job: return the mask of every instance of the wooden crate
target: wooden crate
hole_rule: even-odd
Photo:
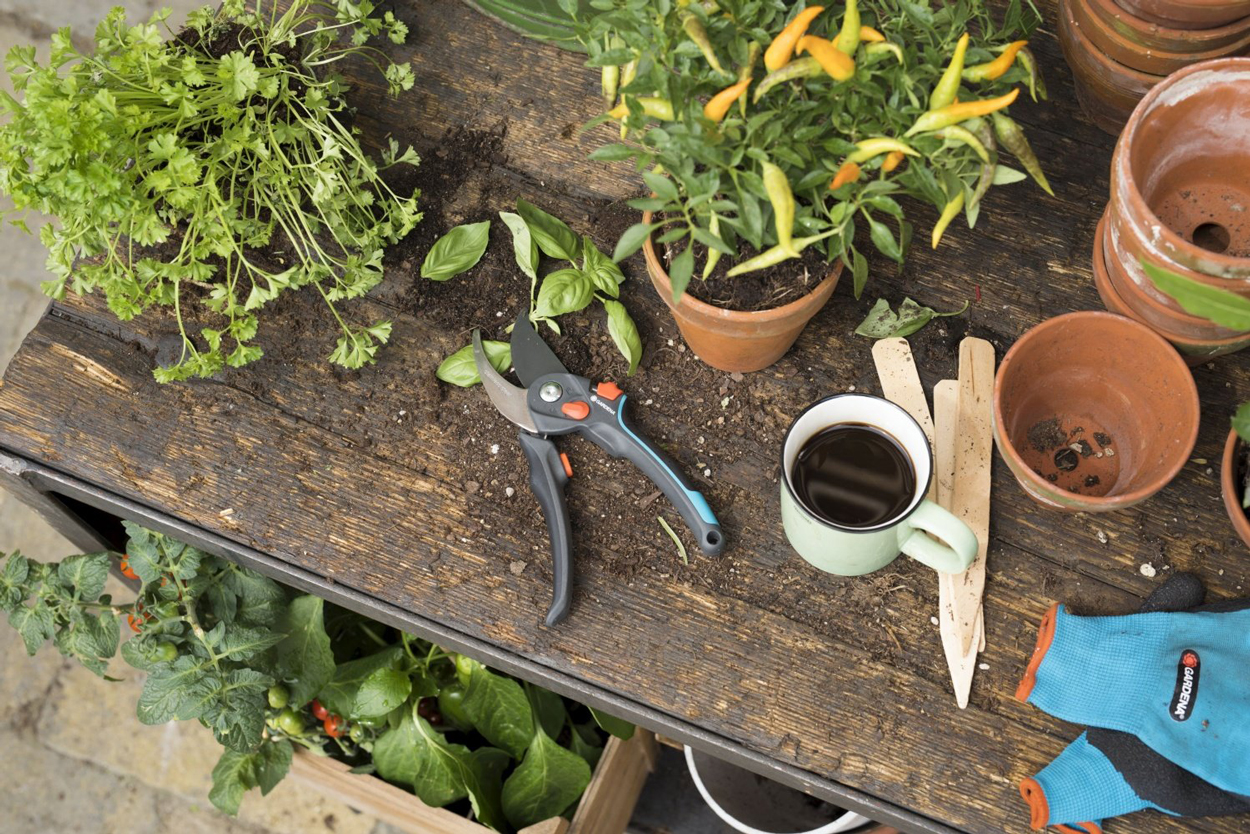
[[[427,807],[413,794],[372,775],[352,774],[348,765],[334,759],[318,756],[298,747],[291,768],[292,776],[359,810],[373,815],[410,834],[487,834],[490,829],[447,810]],[[621,834],[628,823],[647,776],[654,767],[657,753],[655,735],[639,728],[630,740],[610,739],[570,822],[558,817],[525,828],[518,834]]]

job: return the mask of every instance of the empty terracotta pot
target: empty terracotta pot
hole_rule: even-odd
[[[1250,58],[1225,58],[1193,65],[1172,74],[1144,97],[1128,122],[1116,146],[1111,172],[1113,221],[1134,227],[1161,259],[1205,275],[1226,279],[1250,279]]]
[[[1068,511],[1103,512],[1131,507],[1159,491],[1179,472],[1193,449],[1199,425],[1199,401],[1193,378],[1177,352],[1159,334],[1128,318],[1099,310],[1066,314],[1043,322],[1020,337],[1006,355],[997,373],[994,400],[994,432],[1000,453],[1027,494],[1042,505]]]
[[[1245,38],[1250,32],[1250,16],[1212,29],[1180,29],[1164,26],[1141,18],[1119,5],[1115,0],[1085,0],[1086,5],[1095,16],[1114,31],[1144,49],[1175,53],[1196,53],[1221,48]]]
[[[1094,46],[1110,58],[1128,68],[1155,75],[1165,75],[1196,62],[1232,55],[1243,54],[1250,45],[1250,28],[1243,32],[1240,38],[1215,46],[1204,47],[1201,43],[1186,44],[1180,49],[1165,49],[1158,46],[1146,46],[1118,29],[1101,16],[1095,7],[1096,0],[1069,0],[1075,24]],[[1133,17],[1128,13],[1120,10],[1121,19]],[[1113,6],[1113,0],[1103,0]]]
[[[1170,333],[1162,334],[1180,353],[1188,364],[1196,366],[1216,357],[1238,351],[1250,346],[1250,336],[1240,336],[1223,339],[1205,339],[1189,338]],[[1093,264],[1095,287],[1107,311],[1130,318],[1146,326],[1150,326],[1117,291],[1110,281],[1106,261],[1097,255],[1101,252],[1101,244],[1096,240]]]
[[[1060,0],[1058,35],[1063,55],[1073,73],[1075,90],[1080,104],[1087,117],[1099,128],[1112,135],[1119,134],[1137,104],[1154,85],[1162,80],[1162,76],[1144,73],[1121,64],[1104,53],[1081,31],[1074,18],[1070,0]]]
[[[749,372],[763,369],[780,359],[793,344],[809,321],[825,305],[835,289],[842,270],[841,260],[832,265],[829,274],[808,294],[784,306],[756,312],[732,311],[707,304],[685,293],[677,304],[673,302],[671,283],[652,241],[648,239],[644,245],[644,255],[652,284],[672,313],[684,339],[695,354],[708,365],[727,372]],[[651,212],[643,214],[643,222],[651,222]]]
[[[1250,0],[1116,0],[1126,10],[1146,20],[1178,29],[1201,29],[1217,27],[1228,24],[1250,15]]]
[[[1242,489],[1238,482],[1238,452],[1242,442],[1235,431],[1230,431],[1225,445],[1221,467],[1221,491],[1226,510],[1235,530],[1246,545],[1250,548],[1250,522],[1242,505]]]

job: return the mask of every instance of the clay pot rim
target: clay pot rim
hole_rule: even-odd
[[[1136,8],[1126,7],[1126,11],[1133,13],[1150,22],[1159,21],[1170,21],[1177,29],[1189,25],[1191,29],[1199,30],[1206,27],[1210,16],[1222,15],[1231,9],[1235,11],[1244,4],[1243,0],[1187,0],[1162,4],[1171,5],[1174,11],[1177,8],[1200,10],[1200,15],[1178,16],[1168,16],[1166,7],[1163,12],[1146,11],[1140,7],[1150,5],[1150,0],[1138,0],[1132,5]],[[1234,18],[1227,22],[1233,22],[1242,18]],[[1215,25],[1226,25],[1222,23]]]
[[[1105,249],[1103,259],[1094,256],[1095,281],[1102,284],[1130,313],[1126,314],[1110,313],[1131,320],[1152,331],[1171,344],[1183,344],[1200,349],[1217,349],[1228,345],[1245,342],[1250,338],[1250,334],[1246,334],[1218,339],[1201,339],[1168,333],[1165,337],[1160,331],[1131,312],[1131,306],[1124,300],[1123,295],[1110,280],[1109,271],[1105,264]],[[1095,240],[1095,254],[1102,248],[1100,242]]]
[[[844,266],[840,258],[831,264],[829,273],[808,292],[796,299],[781,306],[758,311],[735,311],[709,304],[694,297],[687,291],[675,305],[672,300],[671,285],[667,270],[660,261],[650,234],[643,244],[644,259],[655,268],[655,275],[663,277],[664,292],[661,297],[669,307],[684,306],[696,313],[717,317],[725,320],[739,322],[751,321],[759,322],[783,319],[793,315],[810,296],[821,291],[827,283],[837,281]],[[644,211],[642,223],[651,223],[652,211]]]
[[[1129,148],[1133,144],[1136,131],[1148,112],[1152,110],[1160,97],[1179,82],[1195,73],[1231,69],[1243,70],[1250,78],[1250,56],[1235,56],[1215,59],[1194,64],[1176,71],[1150,89],[1134,109],[1117,142],[1112,162],[1112,189],[1124,189],[1130,199],[1140,203],[1145,213],[1158,227],[1162,241],[1187,257],[1216,264],[1221,269],[1250,271],[1250,257],[1237,257],[1209,251],[1187,241],[1160,220],[1150,208],[1137,186],[1129,160]]]
[[[1250,520],[1236,498],[1236,489],[1233,481],[1235,469],[1235,452],[1240,438],[1235,430],[1230,430],[1225,446],[1221,463],[1221,492],[1226,511],[1235,530],[1246,544],[1250,547]]]
[[[1060,27],[1066,27],[1078,50],[1093,59],[1108,72],[1126,77],[1153,90],[1166,76],[1142,72],[1127,66],[1110,57],[1100,48],[1082,31],[1073,14],[1071,4],[1081,0],[1060,0],[1059,4],[1061,17]],[[1140,110],[1140,102],[1136,107]]]
[[[1250,15],[1221,26],[1204,29],[1180,29],[1152,22],[1119,5],[1115,0],[1086,0],[1095,14],[1107,25],[1114,28],[1106,14],[1099,14],[1100,8],[1145,37],[1158,40],[1194,41],[1199,40],[1219,40],[1226,37],[1232,40],[1244,33],[1250,33]]]
[[[1138,68],[1119,59],[1101,45],[1098,40],[1109,41],[1115,49],[1132,54],[1144,62],[1149,61],[1159,67],[1158,73],[1165,75],[1190,64],[1238,54],[1250,45],[1250,23],[1239,33],[1239,37],[1225,44],[1189,52],[1181,52],[1139,44],[1117,30],[1093,8],[1094,0],[1071,0],[1070,6],[1073,11],[1073,19],[1083,35],[1109,59],[1129,69],[1154,75],[1152,70]],[[1087,33],[1092,29],[1098,37]]]
[[[1131,491],[1110,496],[1080,496],[1080,503],[1090,507],[1089,511],[1103,511],[1127,507],[1146,499],[1160,491],[1175,478],[1188,460],[1197,439],[1201,412],[1197,387],[1188,365],[1172,345],[1158,333],[1134,319],[1107,311],[1087,310],[1068,313],[1045,320],[1024,333],[1015,342],[1005,355],[996,374],[993,404],[994,423],[1001,453],[1007,456],[1028,482],[1044,495],[1054,492],[1049,482],[1030,469],[1011,442],[1004,419],[1002,397],[1004,379],[1022,344],[1055,327],[1074,321],[1086,321],[1104,326],[1123,327],[1139,330],[1163,352],[1162,363],[1175,363],[1188,383],[1189,398],[1193,417],[1186,441],[1179,446],[1183,453],[1159,475],[1143,486]]]

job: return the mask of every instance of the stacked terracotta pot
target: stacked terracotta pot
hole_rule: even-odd
[[[1189,312],[1154,285],[1141,265],[1142,260],[1194,280],[1250,297],[1250,58],[1227,58],[1186,67],[1150,91],[1134,111],[1117,144],[1112,163],[1110,200],[1098,228],[1093,257],[1096,286],[1106,308],[1143,322],[1172,342],[1191,364],[1250,346],[1250,332],[1230,330]]]
[[[1114,135],[1120,131],[1138,101],[1169,73],[1199,62],[1229,56],[1250,54],[1250,0],[1060,0],[1059,38],[1066,59],[1073,72],[1077,96],[1088,117],[1103,130]]]

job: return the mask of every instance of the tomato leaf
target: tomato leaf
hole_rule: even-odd
[[[478,263],[484,253],[489,241],[489,220],[478,223],[456,226],[437,240],[423,261],[420,271],[421,276],[430,280],[443,281],[468,270]]]
[[[293,599],[278,629],[285,637],[276,647],[277,671],[280,678],[288,682],[291,704],[302,706],[312,700],[334,676],[335,668],[333,653],[323,623],[323,600],[309,595]]]

